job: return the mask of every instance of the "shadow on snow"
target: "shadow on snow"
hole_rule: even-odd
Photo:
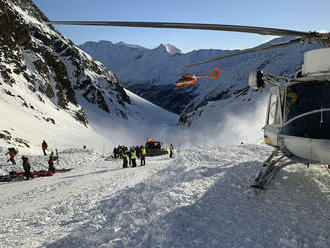
[[[257,161],[239,163],[234,166],[225,165],[211,168],[206,166],[188,170],[185,166],[173,165],[166,169],[158,172],[151,177],[131,188],[122,189],[116,196],[105,199],[95,208],[89,211],[90,219],[88,223],[78,228],[62,239],[47,245],[48,248],[63,247],[97,247],[103,244],[108,244],[101,247],[204,247],[329,247],[328,223],[326,219],[330,215],[329,202],[329,192],[322,191],[316,181],[308,175],[305,168],[294,171],[282,170],[277,176],[267,191],[260,191],[249,187],[261,163]],[[198,179],[211,180],[215,182],[201,196],[185,204],[172,197],[170,193],[178,193],[185,197],[184,192],[180,191],[180,185]],[[99,221],[99,216],[103,217],[103,221]]]

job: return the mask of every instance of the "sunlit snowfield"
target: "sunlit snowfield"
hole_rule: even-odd
[[[267,191],[261,191],[249,187],[263,160],[271,150],[263,145],[235,145],[230,146],[202,146],[185,148],[172,159],[165,156],[149,158],[145,167],[122,169],[121,160],[107,160],[103,154],[73,149],[60,152],[60,161],[57,168],[75,168],[70,172],[58,173],[51,177],[36,178],[30,181],[20,181],[8,183],[1,183],[0,210],[0,247],[185,247],[330,247],[329,231],[330,201],[329,172],[322,166],[313,165],[309,168],[297,165],[286,168],[279,173]],[[45,156],[30,156],[32,170],[38,170],[47,165]],[[1,158],[1,174],[20,169],[21,164],[14,166],[5,164],[4,158]]]

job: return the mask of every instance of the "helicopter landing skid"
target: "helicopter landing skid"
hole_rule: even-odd
[[[282,155],[277,158],[273,160],[274,157],[278,156],[279,152],[280,151],[276,148],[263,164],[256,177],[253,184],[252,183],[251,187],[266,190],[265,186],[269,185],[270,184],[272,180],[279,171],[280,170],[291,163],[292,162],[282,161],[286,159],[284,155]]]

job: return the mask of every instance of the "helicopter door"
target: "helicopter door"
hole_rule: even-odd
[[[278,141],[277,139],[281,129],[282,125],[282,107],[279,87],[271,87],[270,91],[267,114],[266,124],[264,130],[264,138],[266,143],[273,146],[278,146]]]

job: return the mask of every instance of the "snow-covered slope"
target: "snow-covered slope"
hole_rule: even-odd
[[[270,148],[258,145],[238,145],[234,146],[201,146],[183,149],[181,154],[170,160],[167,156],[147,159],[145,167],[121,169],[121,161],[104,161],[103,157],[90,151],[70,150],[60,152],[61,159],[58,168],[66,167],[75,167],[72,171],[65,173],[58,173],[51,177],[38,178],[28,181],[1,184],[0,207],[0,246],[8,248],[61,247],[100,247],[104,248],[135,247],[175,247],[192,248],[221,247],[225,248],[240,247],[309,247],[328,248],[330,244],[329,230],[330,202],[329,173],[321,166],[313,165],[309,168],[299,165],[287,167],[279,173],[267,191],[260,191],[249,187],[264,158],[270,152]],[[31,161],[33,169],[41,169],[46,163],[46,157],[32,156]],[[9,171],[18,167],[4,167],[2,157],[0,161],[2,171]]]
[[[71,42],[45,23],[48,19],[40,11],[31,0],[0,0],[0,7],[0,67],[0,112],[2,117],[0,121],[0,146],[17,146],[21,151],[32,152],[38,150],[43,139],[47,140],[54,147],[80,147],[84,144],[100,149],[104,144],[113,145],[117,140],[109,140],[108,135],[115,136],[114,128],[117,123],[122,123],[146,126],[148,121],[152,121],[157,124],[172,124],[177,117],[145,101],[143,103],[132,93],[128,96],[116,76],[101,64],[82,51]],[[103,120],[110,120],[103,129],[96,129]],[[160,112],[156,116],[149,113]]]
[[[151,103],[129,91],[125,90],[131,101],[131,104],[127,107],[131,115],[128,121],[123,119],[115,118],[105,115],[95,110],[95,106],[87,103],[84,105],[86,113],[94,129],[113,144],[116,145],[120,144],[131,145],[144,144],[147,139],[151,137],[162,140],[169,134],[171,129],[175,129],[178,122],[178,116]],[[181,131],[177,130],[177,134]]]

